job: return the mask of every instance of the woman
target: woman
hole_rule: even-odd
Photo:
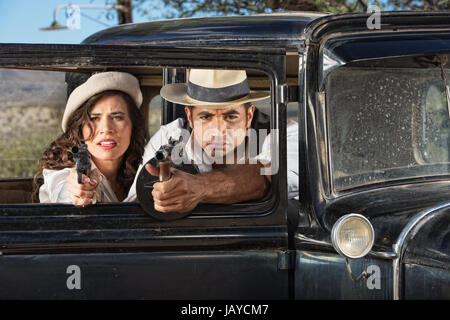
[[[68,99],[62,122],[63,134],[55,140],[45,152],[40,161],[40,170],[35,177],[35,186],[38,177],[42,171],[44,183],[39,190],[39,202],[48,202],[71,203],[82,206],[99,202],[112,202],[127,201],[127,194],[133,182],[136,172],[141,161],[147,139],[144,123],[144,119],[139,109],[143,100],[138,80],[130,74],[121,72],[106,72],[93,75],[88,80],[73,91]],[[78,183],[73,155],[71,151],[73,146],[78,146],[83,143],[87,144],[88,150],[91,156],[91,172],[89,176],[83,175],[82,179],[83,185]]]

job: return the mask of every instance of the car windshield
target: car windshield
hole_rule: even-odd
[[[329,155],[334,190],[338,191],[367,184],[426,176],[439,177],[450,175],[450,116],[445,91],[444,82],[440,66],[414,63],[409,67],[407,61],[399,59],[396,63],[390,63],[354,64],[339,68],[329,75],[326,82],[326,91]],[[450,71],[447,66],[445,73],[447,85],[450,85]]]

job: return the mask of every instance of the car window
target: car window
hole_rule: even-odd
[[[60,72],[10,69],[0,69],[0,104],[1,108],[0,125],[0,178],[11,178],[32,177],[38,168],[37,161],[45,148],[56,135],[61,133],[61,120],[64,109],[66,97],[65,72]]]
[[[450,117],[445,96],[443,93],[445,89],[442,82],[438,81],[430,83],[425,93],[425,106],[422,111],[420,133],[417,145],[419,145],[419,155],[425,163],[446,163],[450,162],[450,153],[449,149],[450,139]]]
[[[254,106],[263,112],[268,115],[270,115],[271,105],[270,100],[266,99],[268,100],[257,101],[253,102]]]
[[[450,175],[449,151],[450,128],[449,115],[445,99],[445,92],[439,68],[433,67],[426,68],[414,66],[410,67],[383,67],[380,62],[377,66],[365,67],[353,66],[343,67],[333,72],[328,78],[326,84],[326,97],[328,121],[331,170],[334,187],[337,191],[361,185],[385,181],[424,176]],[[450,78],[450,70],[446,69],[447,78]]]
[[[1,84],[3,115],[0,120],[1,124],[0,156],[1,166],[0,203],[31,203],[32,177],[39,172],[38,160],[42,157],[43,153],[56,138],[62,134],[61,121],[64,111],[67,98],[67,80],[66,72],[8,69],[0,69],[0,73],[3,80]],[[162,126],[162,97],[158,94],[161,87],[157,87],[152,83],[148,82],[141,86],[145,101],[148,105],[149,110],[145,111],[149,130],[149,137],[152,137]],[[260,153],[264,153],[263,160],[267,156],[267,152],[278,153],[278,148],[267,149],[267,145],[263,145],[268,132],[263,127],[271,125],[262,117],[264,125],[255,131],[259,139],[256,148],[249,148],[250,156],[254,157]],[[271,112],[271,98],[253,102],[259,110],[270,116]],[[11,181],[6,179],[22,179],[19,184],[14,185],[15,190],[6,190],[12,186]],[[294,119],[296,115],[296,104],[289,108],[289,116]],[[277,175],[278,165],[267,172]],[[266,87],[259,87],[255,90],[271,90]],[[35,202],[38,202],[38,193],[34,193]],[[41,180],[40,184],[44,183],[43,175],[39,175]],[[276,147],[278,135],[275,135],[274,140]],[[270,83],[266,77],[263,83]],[[257,74],[258,82],[262,75]],[[13,191],[14,197],[10,196]]]
[[[160,127],[162,123],[161,112],[162,99],[160,95],[159,94],[155,96],[154,96],[151,101],[149,107],[148,122],[149,120],[149,133],[150,137],[152,137]]]
[[[291,102],[287,104],[287,181],[288,199],[294,199],[299,200],[299,140],[298,142],[299,134],[298,120],[299,112],[299,102]]]

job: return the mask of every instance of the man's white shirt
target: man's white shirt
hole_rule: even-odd
[[[193,135],[186,136],[187,130],[184,129],[184,118],[179,118],[166,125],[162,125],[158,131],[154,134],[146,145],[143,157],[143,162],[139,167],[133,183],[127,197],[122,201],[127,202],[137,201],[136,188],[136,183],[138,175],[148,161],[153,158],[160,147],[169,143],[170,138],[178,140],[181,135],[186,140],[185,149],[187,160],[192,161],[197,167],[200,173],[203,173],[212,171],[212,162],[206,153],[201,148],[192,148],[191,139],[193,139]],[[298,175],[298,167],[299,163],[298,150],[298,123],[294,121],[288,121],[287,126],[287,169],[288,191],[288,198],[294,198],[298,199],[299,186]],[[271,146],[271,138],[272,132],[265,137],[260,151],[253,160],[260,162],[265,166],[270,165],[272,157]],[[240,163],[242,159],[237,162]]]

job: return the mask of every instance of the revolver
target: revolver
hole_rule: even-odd
[[[168,144],[161,146],[156,152],[154,158],[150,160],[153,166],[155,162],[160,169],[159,174],[159,181],[167,181],[170,177],[170,168],[172,165],[171,153],[176,145],[182,142],[183,138],[181,135],[178,140],[174,139],[171,136],[169,139]]]
[[[145,212],[156,219],[168,221],[178,219],[187,216],[191,212],[180,213],[176,212],[166,213],[159,212],[154,209],[154,202],[150,190],[153,189],[153,184],[159,181],[165,181],[169,179],[171,175],[170,170],[171,166],[177,169],[191,174],[195,174],[199,173],[198,168],[193,164],[176,163],[172,163],[172,155],[181,157],[183,152],[183,148],[181,148],[179,153],[174,150],[175,147],[182,147],[182,144],[177,145],[183,141],[182,136],[177,140],[170,137],[168,143],[160,147],[156,152],[154,157],[147,162],[156,167],[159,167],[159,177],[155,177],[151,175],[144,169],[139,173],[136,185],[137,197]]]
[[[79,184],[83,184],[82,179],[82,175],[84,174],[89,177],[91,166],[91,156],[87,148],[87,144],[82,144],[79,146],[74,146],[71,151],[73,155],[73,158],[76,164],[77,175]]]

